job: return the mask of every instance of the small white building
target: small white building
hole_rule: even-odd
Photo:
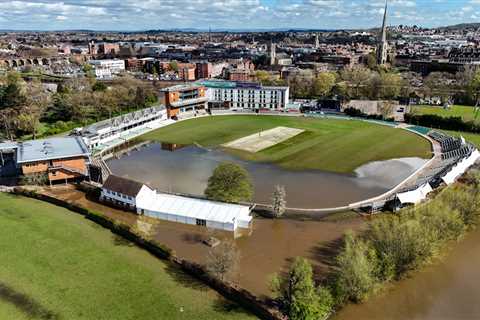
[[[130,209],[136,212],[137,204],[137,200],[140,195],[146,193],[151,192],[155,193],[155,191],[143,184],[139,182],[117,176],[113,175],[109,175],[108,179],[103,183],[100,199],[107,202]]]
[[[102,187],[101,199],[134,210],[139,214],[163,220],[205,227],[232,232],[236,232],[238,228],[247,229],[251,228],[253,218],[250,214],[251,210],[249,206],[236,204],[217,202],[204,199],[186,197],[162,193],[157,192],[151,188],[141,183],[113,175],[110,175]]]
[[[90,60],[88,63],[94,67],[96,77],[100,79],[110,78],[114,75],[119,73],[125,71],[125,61],[117,59],[107,59],[103,60]]]

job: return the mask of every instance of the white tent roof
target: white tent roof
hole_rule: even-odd
[[[416,204],[420,202],[424,199],[425,199],[428,194],[429,193],[433,190],[428,182],[426,184],[414,190],[402,193],[397,194],[399,201],[403,204],[409,203]]]
[[[471,166],[480,158],[480,152],[476,149],[469,157],[462,160],[457,163],[442,179],[447,185],[451,184]]]
[[[248,206],[210,201],[208,200],[191,198],[161,193],[151,193],[147,191],[147,195],[138,197],[136,205],[138,208],[161,213],[181,216],[223,223],[232,223],[236,220],[251,221],[250,210]]]

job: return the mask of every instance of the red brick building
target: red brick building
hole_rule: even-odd
[[[212,75],[213,67],[211,63],[207,62],[196,63],[196,79],[207,79],[212,77]]]

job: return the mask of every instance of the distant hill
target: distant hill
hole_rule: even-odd
[[[480,23],[462,23],[460,24],[459,24],[447,26],[435,28],[433,29],[441,29],[452,30],[471,29],[476,29],[480,28]]]

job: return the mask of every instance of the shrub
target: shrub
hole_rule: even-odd
[[[367,232],[367,237],[380,262],[378,273],[382,280],[389,280],[392,278],[399,278],[403,273],[416,267],[427,257],[432,256],[433,247],[432,238],[435,238],[430,233],[430,229],[425,229],[417,219],[412,219],[408,213],[405,217],[389,216],[383,217],[371,223]]]
[[[480,217],[480,195],[477,187],[454,187],[446,190],[442,193],[441,198],[442,202],[448,207],[457,211],[460,217],[465,225],[467,229],[471,229],[477,225],[479,221]]]
[[[335,277],[335,281],[334,285],[337,302],[343,303],[349,300],[356,302],[363,301],[375,288],[378,281],[376,275],[377,263],[375,253],[367,243],[350,232],[347,232],[344,240],[345,244],[343,251],[336,257],[337,271]]]
[[[428,233],[432,236],[430,240],[439,248],[445,241],[456,240],[465,232],[466,226],[461,216],[457,210],[448,206],[442,201],[437,201],[429,205],[416,210],[416,215],[418,215],[418,219],[422,222],[425,229],[429,229]],[[462,191],[459,195],[464,193]]]
[[[461,117],[444,117],[436,115],[426,114],[405,114],[404,121],[407,123],[446,130],[461,131],[476,133],[480,133],[480,126],[473,121],[463,121]]]
[[[48,184],[48,174],[44,173],[29,173],[31,174],[26,174],[21,177],[21,184],[24,185],[29,185],[42,186]]]
[[[323,319],[331,313],[333,306],[333,299],[330,292],[327,288],[319,286],[317,289],[313,279],[313,272],[311,264],[305,258],[297,257],[291,266],[286,277],[281,278],[276,274],[271,280],[271,286],[276,296],[282,303],[283,310],[288,316],[290,320],[309,320]]]

